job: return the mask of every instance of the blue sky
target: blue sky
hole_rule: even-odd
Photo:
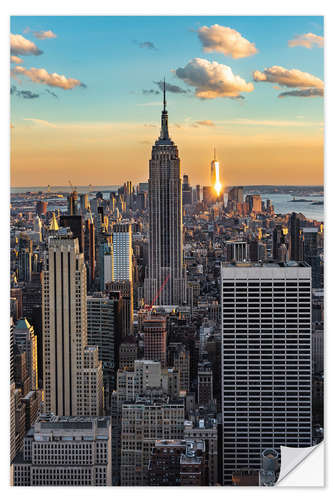
[[[39,165],[46,179],[57,177],[65,158],[57,158],[57,151],[71,151],[71,168],[75,169],[79,159],[73,159],[74,144],[83,151],[87,146],[87,138],[97,146],[98,134],[103,141],[98,150],[110,155],[125,155],[122,165],[125,169],[134,160],[126,150],[112,149],[112,139],[118,144],[125,144],[126,133],[118,137],[119,126],[108,132],[107,128],[94,129],[79,136],[65,131],[65,125],[88,124],[129,124],[127,148],[135,150],[135,127],[131,132],[130,125],[138,126],[137,141],[137,157],[148,162],[149,150],[158,133],[162,96],[158,94],[144,94],[142,90],[159,90],[155,82],[166,78],[166,82],[184,89],[185,93],[168,93],[167,97],[171,134],[183,148],[182,153],[185,167],[200,183],[200,164],[210,153],[214,143],[219,151],[219,141],[229,163],[229,175],[225,169],[228,182],[236,182],[231,173],[243,171],[240,162],[247,162],[251,144],[256,144],[256,159],[251,157],[251,165],[261,157],[265,157],[260,168],[266,168],[268,153],[262,154],[259,144],[272,148],[271,158],[281,154],[274,168],[279,166],[287,154],[290,160],[285,169],[297,168],[298,173],[303,160],[309,171],[316,171],[322,178],[323,134],[323,97],[293,97],[277,98],[284,91],[301,92],[304,87],[278,85],[270,81],[254,81],[253,72],[258,71],[262,76],[265,69],[274,67],[301,72],[301,80],[305,72],[321,86],[324,75],[323,47],[288,46],[288,41],[310,33],[323,40],[323,17],[257,16],[250,17],[192,16],[127,17],[79,16],[25,16],[11,18],[11,34],[22,36],[36,45],[43,53],[39,55],[19,55],[23,62],[11,65],[13,72],[21,64],[23,72],[36,68],[77,80],[85,85],[66,89],[34,82],[28,75],[13,75],[12,83],[16,88],[11,97],[11,120],[16,138],[12,148],[12,170],[15,174],[15,182],[24,185],[24,179],[32,165]],[[243,98],[230,98],[221,93],[216,97],[203,99],[196,95],[195,85],[179,75],[179,70],[185,71],[196,57],[211,65],[215,60],[218,67],[228,67],[231,74],[253,89],[239,92]],[[257,52],[252,55],[236,58],[217,50],[206,52],[197,31],[206,25],[210,30],[213,25],[230,28],[244,38],[247,44],[255,44]],[[45,39],[36,38],[35,32],[51,30],[57,37]],[[39,98],[22,98],[21,90],[37,93]],[[235,157],[235,143],[244,148],[241,159]],[[98,176],[100,185],[106,175],[104,166]],[[316,182],[312,173],[308,178],[311,183]],[[148,48],[146,41],[154,45],[154,49]],[[154,125],[156,130],[143,127],[148,125]],[[298,162],[293,163],[290,150]],[[295,139],[294,146],[290,143],[290,136]],[[250,163],[246,168],[247,176],[251,167]],[[129,167],[129,175],[136,176]],[[259,169],[255,175],[262,178]],[[48,131],[41,129],[48,125]],[[200,127],[200,131],[190,127]]]
[[[153,106],[137,106],[159,100],[158,96],[143,96],[141,90],[156,88],[153,82],[164,77],[171,83],[187,88],[171,71],[184,66],[193,57],[202,57],[230,66],[235,74],[239,75],[247,81],[251,81],[252,71],[275,65],[303,70],[323,79],[323,52],[321,48],[288,47],[288,41],[298,34],[310,32],[323,36],[323,20],[319,17],[221,17],[217,16],[199,17],[74,17],[11,17],[11,32],[25,36],[45,52],[41,56],[25,56],[25,66],[42,67],[53,72],[76,78],[85,83],[88,87],[66,91],[59,89],[55,90],[63,105],[47,94],[37,101],[20,100],[19,105],[13,104],[13,120],[19,119],[25,114],[37,114],[47,121],[129,121],[156,120],[157,109]],[[201,100],[188,96],[172,94],[168,96],[170,114],[175,121],[182,120],[186,116],[192,116],[199,120],[205,119],[208,112],[211,119],[242,117],[280,119],[293,118],[300,114],[312,120],[322,120],[322,99],[276,99],[276,90],[269,85],[257,83],[253,92],[242,103],[227,99]],[[259,52],[253,56],[235,60],[220,53],[204,54],[195,30],[201,26],[215,24],[231,27],[255,44]],[[34,31],[50,29],[57,35],[56,39],[36,40],[30,32],[23,34],[27,27]],[[135,42],[152,41],[158,50],[141,48]],[[33,91],[39,86],[26,80],[24,87]]]

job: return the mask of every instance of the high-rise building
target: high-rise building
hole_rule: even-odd
[[[243,188],[242,186],[235,186],[230,189],[228,193],[228,203],[230,202],[243,203],[244,199],[244,195]]]
[[[30,379],[30,383],[31,385],[29,390],[36,390],[38,387],[38,375],[37,352],[37,338],[35,334],[33,326],[29,324],[26,318],[25,318],[18,321],[15,326],[14,331],[14,343],[19,353],[26,353],[26,361],[27,373]]]
[[[183,177],[182,192],[183,205],[191,205],[193,201],[192,192],[192,188],[189,184],[189,180],[188,175],[184,175]]]
[[[249,256],[249,246],[247,242],[243,241],[227,241],[226,243],[227,255],[227,261],[230,262],[232,261],[239,262],[247,261]]]
[[[211,163],[210,170],[210,175],[211,187],[215,190],[215,194],[218,198],[222,189],[222,187],[220,175],[220,165],[216,158],[216,151],[214,147],[214,158]]]
[[[106,411],[110,408],[112,391],[116,389],[116,377],[118,366],[118,353],[121,331],[121,319],[118,300],[100,292],[87,297],[87,324],[88,344],[92,346],[98,346],[98,352],[99,358],[102,362],[103,372],[104,398]]]
[[[35,424],[27,433],[24,438],[24,446],[22,451],[16,455],[13,464],[13,486],[112,486],[111,435],[111,425],[109,417],[96,418],[92,417],[61,417],[50,414],[40,416]]]
[[[60,226],[70,228],[74,238],[78,238],[79,243],[79,247],[80,253],[84,253],[84,220],[82,215],[60,215]]]
[[[144,355],[145,359],[148,359],[161,362],[162,367],[166,367],[166,339],[167,335],[166,324],[166,318],[162,316],[152,315],[151,317],[146,319],[143,323],[144,337]]]
[[[302,264],[292,266],[273,264],[256,265],[250,264],[222,265],[221,272],[222,293],[221,300],[222,331],[221,380],[222,402],[222,435],[223,485],[231,485],[233,471],[241,469],[260,469],[261,454],[265,448],[274,448],[279,450],[280,446],[305,447],[312,445],[311,361],[311,267]]]
[[[77,215],[78,213],[78,194],[76,190],[73,190],[67,197],[67,211],[68,215]]]
[[[47,207],[48,203],[47,201],[38,200],[36,204],[36,212],[38,216],[45,215],[46,215],[47,211]]]
[[[201,405],[208,405],[213,399],[213,374],[212,370],[211,365],[208,361],[198,363],[198,403],[201,407]]]
[[[262,211],[262,204],[261,197],[258,193],[253,195],[247,195],[245,199],[245,200],[248,205],[248,209],[249,213],[261,213]]]
[[[165,86],[164,87],[164,104],[161,121],[161,133],[152,149],[152,156],[149,167],[149,241],[148,274],[145,280],[145,302],[150,305],[155,298],[155,304],[166,305],[180,305],[186,303],[186,288],[185,271],[183,263],[182,197],[182,191],[180,173],[180,161],[177,147],[169,137],[168,126],[168,113],[166,109]]]
[[[303,261],[304,257],[304,238],[302,229],[301,222],[304,217],[300,214],[293,212],[290,217],[289,222],[289,233],[288,231],[289,239],[289,260],[299,262]]]
[[[121,326],[121,338],[123,339],[128,336],[133,334],[133,310],[134,306],[133,301],[133,282],[128,280],[123,280],[119,281],[115,281],[107,282],[105,286],[106,292],[113,296],[118,298],[121,302],[121,313],[122,317]]]
[[[89,414],[92,403],[87,400],[87,392],[93,395],[94,399],[100,401],[101,395],[94,395],[94,387],[87,391],[87,384],[89,380],[95,387],[95,392],[101,389],[97,382],[100,377],[100,362],[94,366],[96,381],[91,375],[87,378],[84,372],[85,368],[91,372],[92,368],[92,361],[85,351],[87,344],[87,311],[86,288],[86,270],[83,254],[79,252],[79,243],[67,229],[61,229],[57,236],[49,238],[48,250],[45,255],[45,266],[42,274],[43,318],[43,378],[45,394],[45,410],[60,416],[72,416]]]
[[[131,282],[133,277],[132,260],[132,229],[131,224],[115,224],[112,228],[113,261],[113,281],[119,281],[126,280]]]
[[[85,223],[85,243],[84,247],[85,251],[85,259],[88,265],[87,267],[88,273],[88,288],[91,288],[94,282],[95,278],[96,259],[95,250],[95,227],[93,218],[90,213],[89,217]]]
[[[184,407],[183,402],[170,400],[168,396],[162,396],[158,397],[149,397],[137,398],[136,403],[126,404],[122,405],[121,451],[121,486],[147,486],[149,482],[148,467],[154,445],[156,440],[167,439],[183,439],[184,431]]]

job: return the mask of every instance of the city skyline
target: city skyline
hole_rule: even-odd
[[[167,83],[168,109],[172,117],[170,132],[176,143],[180,145],[181,173],[189,175],[192,184],[209,184],[209,168],[215,145],[222,172],[222,185],[273,184],[289,184],[318,185],[323,183],[323,17],[233,17],[229,16],[161,17],[128,17],[16,17],[11,18],[12,45],[11,182],[13,186],[44,185],[67,185],[69,177],[75,185],[109,185],[111,176],[114,184],[122,184],[126,177],[136,182],[145,181],[149,175],[146,167],[151,145],[159,131],[158,117],[162,99],[161,88],[164,75]],[[237,50],[230,48],[230,36],[235,38]],[[275,33],[274,41],[266,40],[271,32]]]

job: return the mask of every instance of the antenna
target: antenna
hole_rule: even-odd
[[[165,113],[166,109],[166,91],[165,78],[164,76],[163,91],[163,110]]]
[[[216,149],[214,145],[214,161],[216,161]]]

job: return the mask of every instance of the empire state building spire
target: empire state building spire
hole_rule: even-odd
[[[170,139],[168,129],[168,113],[166,109],[166,87],[165,80],[164,78],[163,87],[163,108],[161,118],[161,131],[160,135],[159,140],[164,141],[170,141]]]

